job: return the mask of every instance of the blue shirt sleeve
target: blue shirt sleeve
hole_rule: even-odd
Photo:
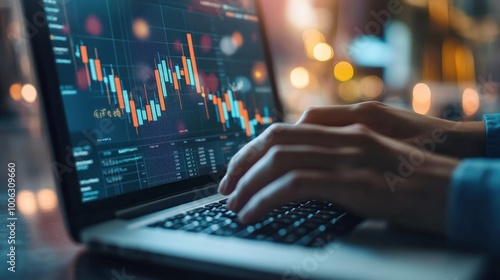
[[[486,124],[487,133],[486,148],[486,156],[490,158],[500,158],[500,114],[496,114],[492,115],[485,115],[484,120]]]
[[[453,241],[485,249],[496,255],[500,255],[500,159],[466,159],[458,166],[453,175],[450,191],[449,203],[448,230],[448,236]],[[483,117],[487,127],[487,156],[491,158],[500,158],[500,114],[496,115],[488,115]]]
[[[449,200],[448,235],[451,240],[468,245],[485,249],[496,255],[500,255],[500,160],[476,159],[464,160],[455,171],[453,176]]]

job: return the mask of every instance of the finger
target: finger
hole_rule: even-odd
[[[349,166],[358,165],[364,162],[362,159],[363,154],[360,149],[347,147],[338,149],[302,145],[300,146],[275,146],[242,177],[228,201],[228,208],[233,211],[238,212],[248,201],[253,195],[270,183],[287,173],[293,170],[332,170],[339,166]]]
[[[267,153],[272,146],[279,145],[307,145],[327,147],[341,146],[352,142],[352,128],[331,128],[315,125],[306,125],[296,126],[283,124],[279,124],[271,127],[256,139],[244,147],[234,156],[229,165],[226,175],[220,183],[219,191],[221,194],[228,195],[232,193],[237,183],[245,173]]]
[[[372,208],[370,201],[377,200],[375,193],[380,192],[380,188],[373,188],[374,185],[381,183],[380,178],[377,174],[367,170],[354,170],[352,169],[347,172],[337,172],[302,170],[289,172],[255,194],[239,213],[239,218],[242,223],[247,224],[256,222],[278,207],[285,205],[291,202],[301,201],[313,199],[318,199],[330,201],[341,207],[351,210],[356,213],[365,215],[369,213],[365,208]],[[382,193],[391,194],[390,190]]]
[[[365,102],[354,105],[341,105],[320,107],[312,108],[306,111],[298,122],[297,124],[314,124],[328,126],[337,126],[335,127],[347,126],[359,123],[364,124],[370,123],[373,118],[379,116],[388,105],[378,102]]]

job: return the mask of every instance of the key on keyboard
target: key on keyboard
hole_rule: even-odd
[[[227,209],[226,204],[227,198],[218,202],[203,206],[149,225],[148,227],[172,230],[181,230],[191,232],[256,240],[315,247],[321,247],[332,241],[336,237],[346,234],[362,220],[347,214],[338,208],[334,207],[332,203],[314,200],[302,203],[291,203],[271,212],[268,217],[253,225],[242,225],[237,220],[237,214]]]

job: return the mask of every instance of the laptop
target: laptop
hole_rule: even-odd
[[[42,105],[54,156],[52,165],[58,184],[58,190],[68,233],[76,241],[99,253],[246,278],[262,277],[292,279],[473,279],[481,272],[483,260],[469,253],[463,253],[428,244],[417,237],[387,233],[379,223],[360,219],[326,201],[297,201],[276,209],[256,224],[242,225],[225,205],[226,198],[216,193],[217,187],[232,156],[240,149],[274,123],[281,122],[282,110],[277,92],[260,3],[253,0],[53,0],[35,1],[25,0],[24,5],[41,91]],[[411,245],[416,239],[424,246]]]

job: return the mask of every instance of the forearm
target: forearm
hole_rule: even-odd
[[[443,154],[458,158],[471,158],[486,157],[486,124],[483,122],[449,122],[444,130],[444,143],[437,143],[437,152]]]

